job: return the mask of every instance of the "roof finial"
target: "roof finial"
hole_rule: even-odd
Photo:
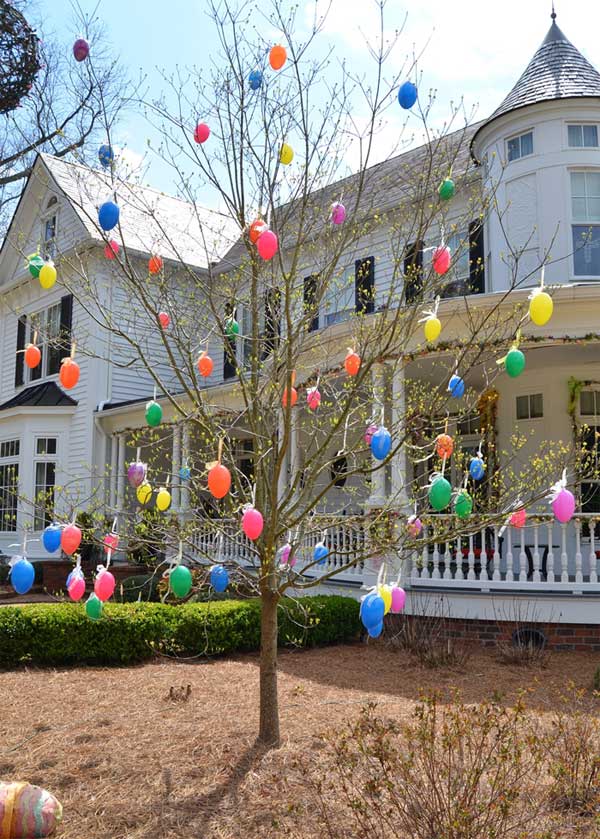
[[[554,22],[557,16],[555,11],[554,0],[552,0],[552,7],[551,18]]]

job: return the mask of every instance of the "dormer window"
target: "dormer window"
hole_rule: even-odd
[[[574,124],[568,126],[568,145],[572,148],[597,148],[599,144],[598,139],[598,126],[593,124]]]
[[[45,259],[49,259],[54,257],[56,253],[57,218],[58,202],[56,196],[52,196],[47,203],[45,211],[42,220],[42,253]]]
[[[533,154],[533,131],[528,132],[514,137],[507,140],[507,156],[508,162],[512,162],[526,156]]]

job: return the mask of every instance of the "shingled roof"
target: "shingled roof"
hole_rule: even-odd
[[[78,402],[66,393],[52,380],[23,389],[15,396],[0,405],[0,411],[6,410],[19,407],[72,407],[77,406]]]

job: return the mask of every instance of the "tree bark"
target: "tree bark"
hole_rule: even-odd
[[[275,592],[263,590],[261,597],[261,640],[260,663],[260,713],[259,740],[270,747],[277,747],[280,743],[277,672],[277,644],[278,626],[277,607],[280,596]]]

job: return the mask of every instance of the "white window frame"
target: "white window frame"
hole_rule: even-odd
[[[515,394],[514,401],[514,414],[515,422],[519,423],[528,422],[539,423],[544,421],[544,395],[543,391],[532,392],[528,390],[524,392]],[[542,396],[542,412],[541,416],[531,417],[531,399],[536,396]],[[528,417],[518,417],[517,400],[523,398],[528,398]]]
[[[59,209],[60,205],[57,196],[50,196],[46,204],[46,207],[40,218],[41,229],[40,238],[40,251],[43,258],[55,258],[57,253],[58,223],[59,221]],[[46,235],[47,228],[47,224],[54,218],[54,235],[48,239]]]
[[[24,365],[24,384],[29,384],[42,382],[57,375],[58,371],[52,373],[48,372],[49,355],[48,351],[50,340],[55,341],[60,340],[60,328],[61,304],[60,300],[42,309],[27,315],[27,326],[26,343],[32,343],[37,329],[37,337],[36,342],[42,353],[41,361],[37,368],[31,369]],[[57,334],[50,339],[48,328],[50,310],[57,310]],[[39,376],[34,375],[39,371]]]
[[[37,470],[38,464],[42,464],[54,463],[54,492],[56,491],[60,441],[58,434],[40,434],[34,436],[33,465],[33,499],[34,503],[33,516],[33,524],[35,532],[39,532],[44,529],[53,517],[54,509],[45,522],[42,527],[38,527],[40,516],[38,509],[37,495],[38,493],[37,484]],[[52,439],[56,441],[56,451],[53,453],[48,453],[38,454],[38,441]],[[54,503],[53,508],[56,504],[56,494],[54,494]],[[46,488],[50,485],[45,484]]]
[[[532,157],[535,153],[535,144],[534,129],[530,128],[519,132],[506,138],[505,144],[506,156],[506,163],[508,164],[516,162],[527,157]],[[509,153],[509,143],[516,140],[519,140],[519,156],[510,160]],[[531,134],[531,139],[532,151],[525,154],[523,154],[521,150],[523,137],[529,136]]]
[[[352,317],[356,310],[355,302],[356,298],[356,269],[353,261],[340,276],[330,277],[327,289],[322,297],[320,309],[320,328],[325,328],[348,320]],[[343,294],[349,294],[348,307],[340,309],[330,307],[343,300]]]
[[[16,437],[12,435],[0,440],[0,445],[4,443],[17,442],[19,445],[19,450],[17,454],[10,454],[6,456],[0,457],[0,466],[5,466],[9,467],[13,466],[17,466],[17,473],[16,490],[14,514],[15,518],[14,525],[11,529],[4,529],[4,516],[0,514],[0,533],[8,533],[12,534],[18,532],[19,522],[19,489],[21,478],[22,478],[20,465],[22,445],[22,441],[20,437]],[[0,508],[2,511],[6,508]]]
[[[600,148],[600,126],[598,122],[588,121],[580,121],[576,122],[566,122],[566,148],[573,149],[595,149]],[[584,129],[587,127],[591,127],[596,129],[596,138],[597,140],[596,145],[584,145]],[[582,145],[571,145],[569,141],[569,128],[580,128],[582,135]]]
[[[575,268],[575,253],[573,237],[573,229],[575,226],[580,227],[590,227],[599,229],[599,239],[600,237],[600,220],[596,222],[584,222],[579,220],[575,220],[573,209],[573,199],[572,174],[596,174],[600,176],[600,168],[591,166],[587,167],[577,167],[568,169],[568,192],[570,235],[569,239],[572,256],[571,268],[574,281],[583,281],[587,280],[596,281],[600,278],[600,271],[596,274],[577,274]]]

